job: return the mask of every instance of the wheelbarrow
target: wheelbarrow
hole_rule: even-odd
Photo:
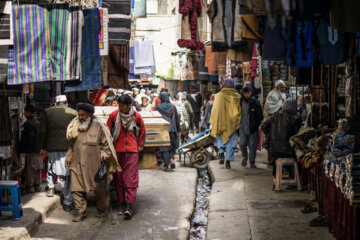
[[[210,160],[216,159],[217,149],[213,145],[216,139],[211,136],[209,128],[202,132],[189,141],[180,146],[177,150],[179,154],[179,159],[181,163],[182,157],[185,165],[187,160],[189,161],[191,166],[196,168],[200,168],[202,169],[207,167]]]

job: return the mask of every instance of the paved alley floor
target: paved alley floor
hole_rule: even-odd
[[[209,219],[207,237],[208,240],[220,239],[225,240],[307,240],[313,239],[320,240],[330,240],[334,239],[328,231],[328,227],[309,227],[309,221],[318,216],[318,213],[304,214],[301,211],[307,203],[309,198],[309,193],[292,190],[276,193],[272,189],[272,170],[267,168],[265,151],[258,152],[256,169],[249,168],[249,165],[245,168],[241,166],[241,162],[242,158],[240,153],[236,154],[235,159],[229,170],[218,164],[218,161],[211,161],[209,169],[213,180],[213,184],[209,204]]]
[[[121,239],[125,240],[130,239],[188,239],[188,235],[190,228],[189,220],[192,214],[194,207],[197,173],[196,169],[183,167],[177,167],[175,172],[169,173],[157,169],[145,170],[140,170],[140,179],[136,205],[134,209],[135,214],[130,222],[117,214],[117,208],[114,208],[114,216],[117,224],[112,226],[109,218],[100,219],[95,217],[96,209],[94,198],[90,199],[88,210],[89,216],[83,221],[77,224],[71,221],[76,212],[68,213],[59,208],[52,214],[48,218],[44,219],[33,239],[58,239],[62,240],[79,239]]]
[[[317,228],[309,227],[309,221],[317,216],[317,213],[304,214],[299,211],[306,205],[309,197],[308,192],[287,191],[276,193],[272,191],[272,181],[271,170],[266,167],[265,152],[258,152],[257,169],[245,168],[240,165],[241,154],[237,153],[231,169],[225,169],[215,160],[210,163],[209,170],[213,183],[209,203],[207,240],[307,240],[311,239],[322,240],[332,240],[333,238],[326,227]],[[37,232],[33,235],[33,239],[57,239],[61,240],[80,239],[158,239],[173,240],[178,239],[187,240],[190,227],[190,220],[194,207],[197,174],[196,169],[185,167],[180,167],[178,161],[175,173],[169,173],[156,169],[140,171],[140,180],[134,218],[128,222],[121,216],[114,214],[117,225],[111,225],[109,218],[99,219],[95,217],[96,210],[94,198],[90,196],[89,207],[89,217],[80,223],[73,223],[72,219],[76,212],[67,213],[58,207],[50,216],[44,219]],[[117,209],[114,204],[115,213]]]

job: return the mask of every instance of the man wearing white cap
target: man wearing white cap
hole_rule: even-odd
[[[275,82],[275,88],[268,94],[264,107],[264,120],[265,120],[269,117],[276,112],[280,110],[283,104],[286,99],[285,89],[286,85],[284,81],[283,80],[279,80]]]
[[[55,106],[47,109],[42,113],[40,119],[39,142],[39,146],[41,150],[40,155],[45,156],[47,151],[48,161],[48,172],[47,181],[48,189],[46,193],[48,197],[54,197],[54,184],[57,178],[64,189],[64,196],[63,207],[65,211],[71,211],[73,201],[70,189],[70,172],[65,166],[65,159],[69,143],[66,137],[66,128],[73,118],[77,116],[77,111],[68,107],[66,95],[60,95],[55,98],[56,103]]]
[[[280,80],[276,81],[275,84],[275,88],[268,94],[264,107],[264,122],[271,116],[275,113],[279,111],[282,107],[286,99],[285,88],[286,85],[284,81],[280,79]],[[270,136],[265,136],[265,142],[263,146],[267,149],[268,149],[268,158],[269,166],[267,167],[271,167],[272,160],[270,148],[269,143],[270,145],[269,140]]]

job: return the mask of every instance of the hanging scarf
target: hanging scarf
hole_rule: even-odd
[[[124,114],[119,111],[118,112],[115,123],[113,127],[113,142],[115,143],[118,137],[120,136],[121,126],[122,125],[125,130],[128,131],[132,131],[135,126],[136,128],[135,118],[135,114],[134,108],[131,108],[129,113],[128,114]]]

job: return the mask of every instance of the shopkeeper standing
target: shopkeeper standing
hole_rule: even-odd
[[[69,142],[66,138],[67,125],[77,116],[77,111],[68,107],[67,99],[65,95],[60,95],[56,97],[56,102],[55,106],[47,109],[42,113],[40,120],[39,142],[40,154],[44,154],[46,150],[48,157],[48,172],[47,181],[48,189],[45,196],[54,197],[54,184],[57,178],[64,189],[64,198],[63,207],[65,211],[71,211],[73,200],[70,190],[70,172],[65,166],[66,153],[67,153]]]

